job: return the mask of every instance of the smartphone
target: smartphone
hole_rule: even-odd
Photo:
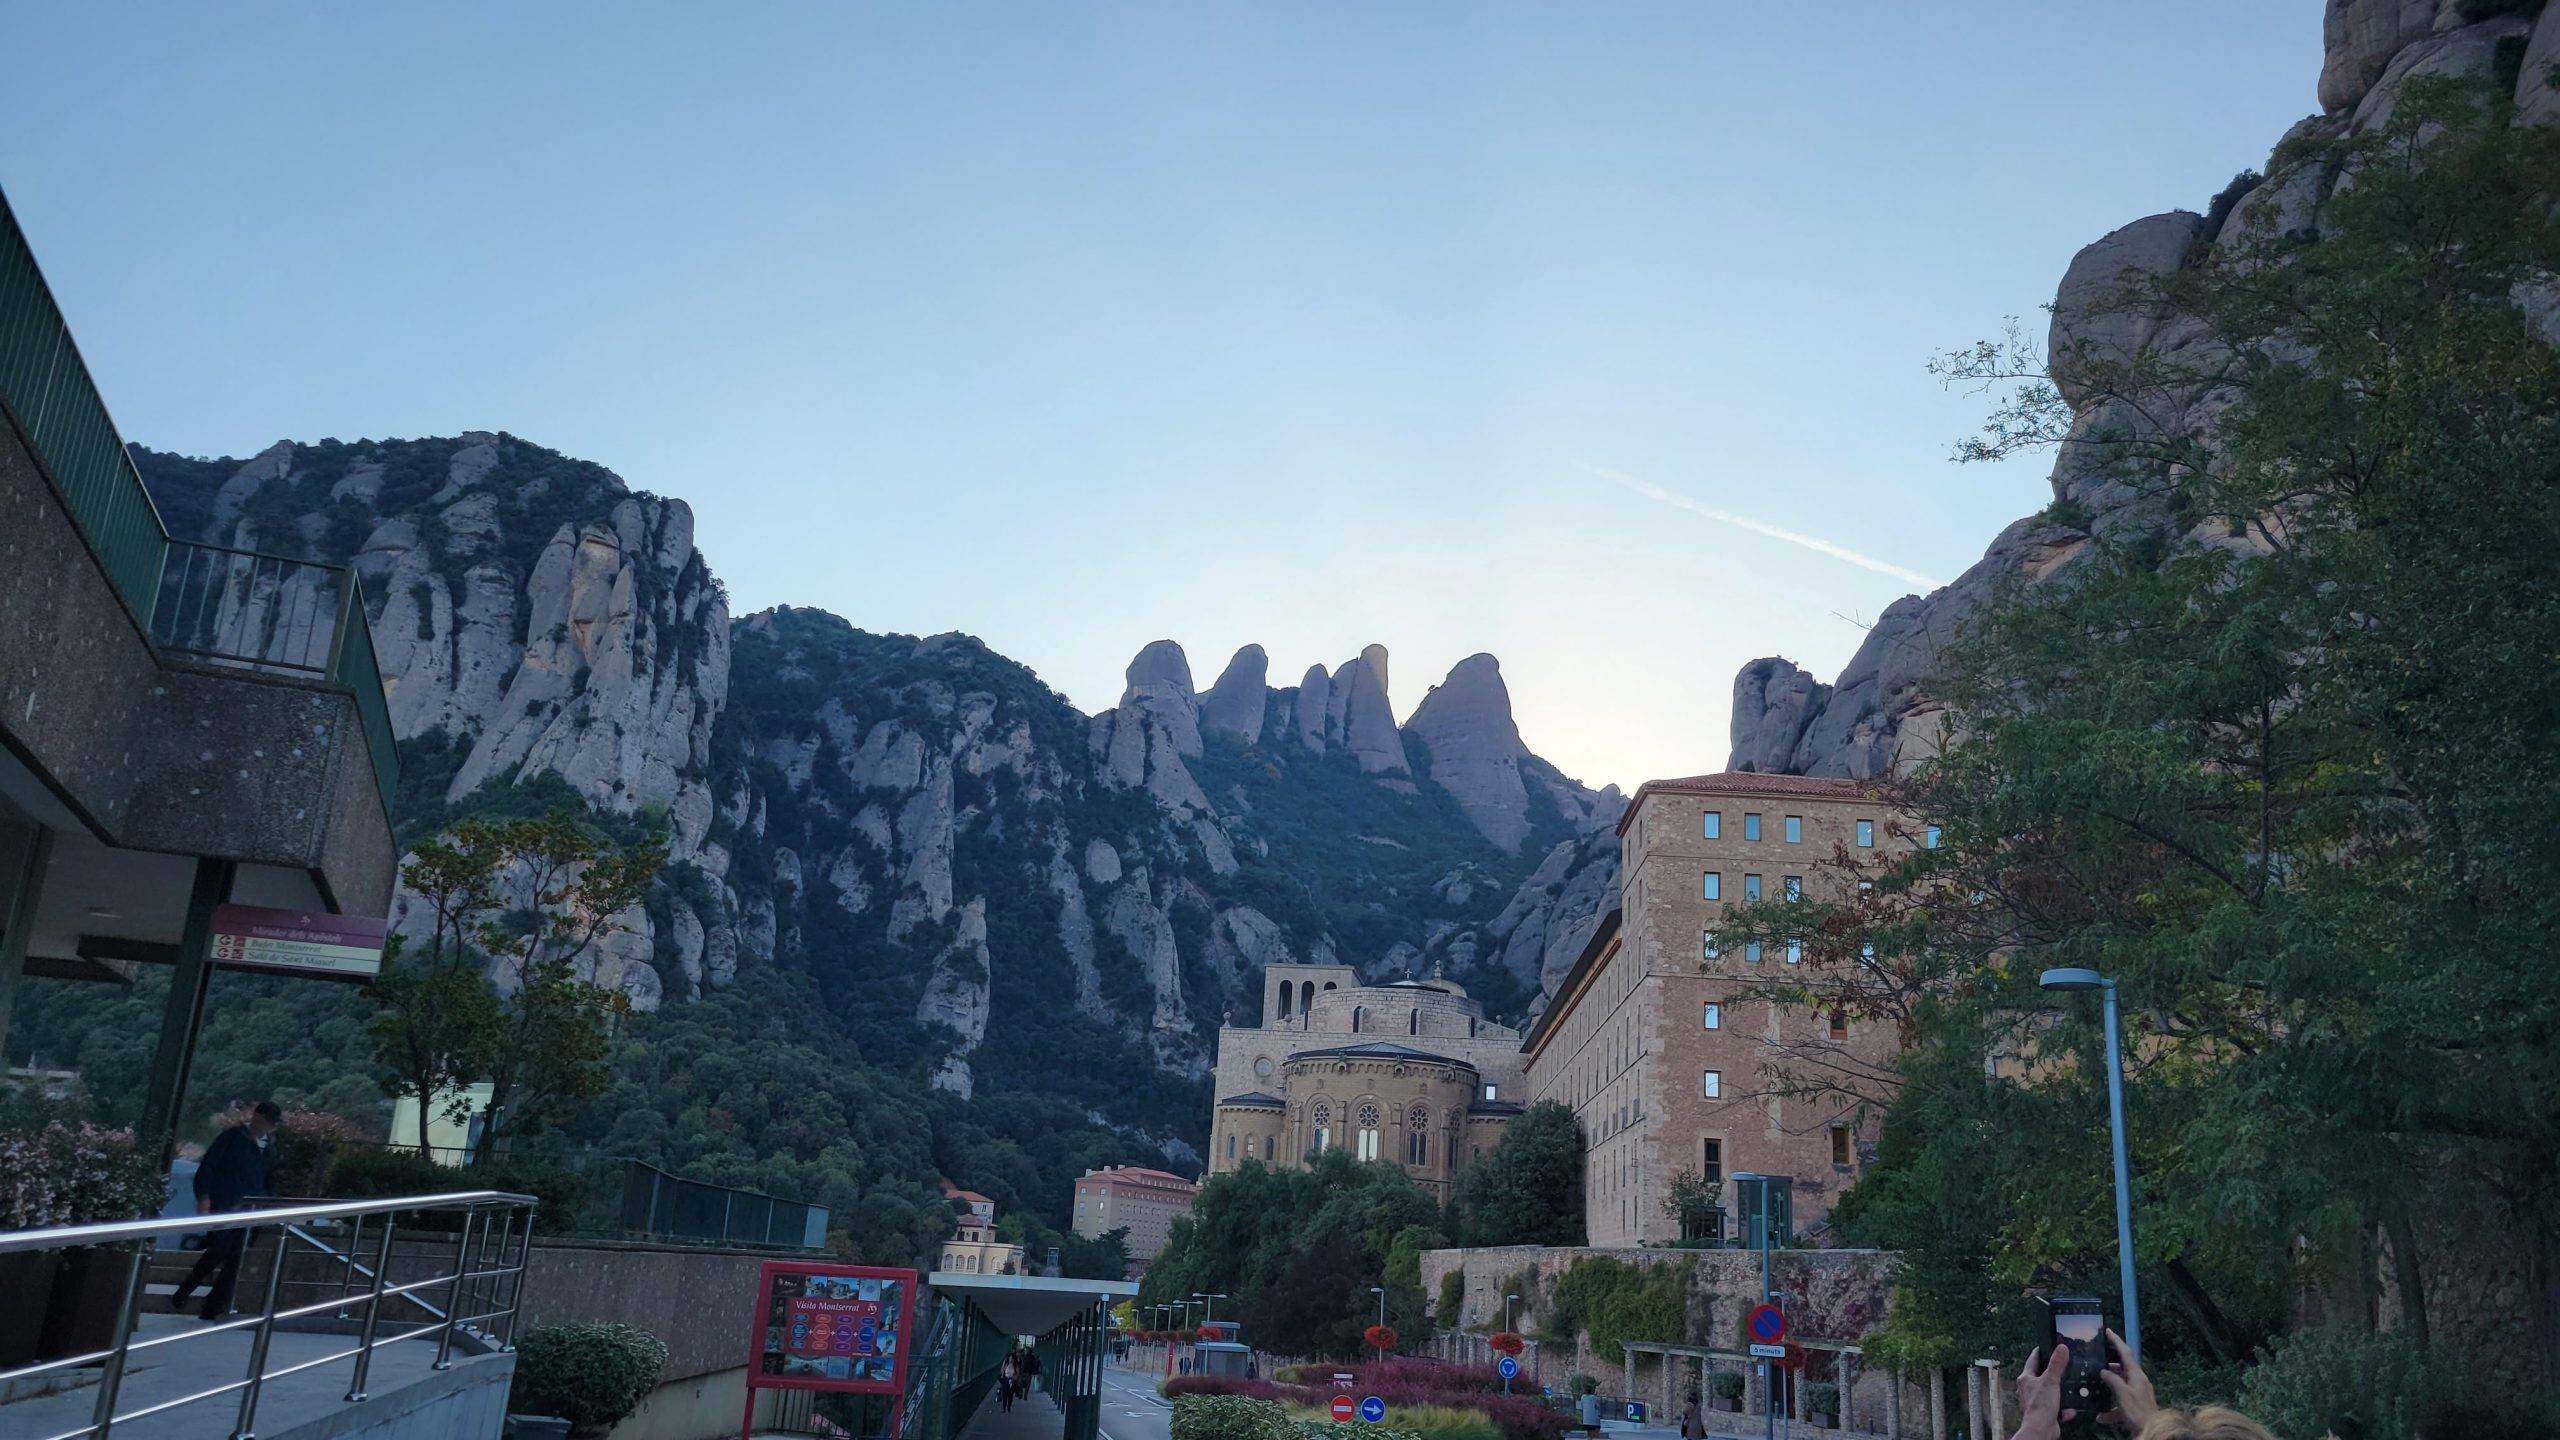
[[[2054,1296],[2043,1299],[2047,1320],[2046,1344],[2048,1356],[2055,1347],[2068,1347],[2068,1362],[2063,1378],[2060,1407],[2077,1415],[2063,1425],[2065,1433],[2095,1434],[2096,1415],[2112,1407],[2112,1397],[2100,1378],[2110,1357],[2105,1339],[2103,1301],[2093,1296]]]

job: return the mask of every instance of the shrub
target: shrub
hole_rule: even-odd
[[[518,1343],[516,1371],[509,1400],[511,1412],[559,1416],[570,1421],[575,1432],[598,1434],[630,1414],[655,1385],[667,1358],[666,1344],[644,1330],[614,1322],[541,1327],[528,1331]]]
[[[283,1123],[271,1139],[273,1158],[269,1188],[274,1195],[292,1197],[321,1197],[329,1195],[329,1179],[341,1155],[371,1138],[371,1126],[329,1111],[287,1111]]]
[[[1295,1440],[1299,1432],[1277,1402],[1241,1396],[1194,1395],[1183,1395],[1175,1400],[1169,1428],[1170,1440]]]
[[[1596,1392],[1598,1388],[1598,1380],[1587,1373],[1575,1372],[1567,1379],[1569,1393],[1577,1397],[1583,1394]]]
[[[2440,1344],[2433,1353],[2422,1352],[2401,1332],[2367,1333],[2354,1327],[2336,1326],[2299,1331],[2281,1340],[2245,1373],[2237,1406],[2278,1435],[2354,1435],[2360,1440],[2411,1440],[2420,1435],[2495,1433],[2474,1426],[2445,1424],[2464,1389],[2457,1356]]]
[[[1290,1398],[1279,1385],[1269,1381],[1233,1376],[1182,1375],[1166,1379],[1159,1385],[1159,1393],[1168,1398],[1187,1396],[1242,1396],[1259,1400],[1277,1402]]]
[[[1463,1272],[1457,1268],[1444,1275],[1440,1285],[1436,1317],[1437,1324],[1444,1329],[1456,1329],[1463,1316],[1465,1286]]]
[[[476,1166],[459,1174],[465,1188],[501,1190],[531,1195],[538,1201],[534,1222],[538,1228],[553,1233],[578,1228],[589,1190],[587,1177],[558,1163],[536,1159],[510,1157]]]
[[[444,1192],[466,1188],[461,1173],[406,1149],[366,1147],[349,1149],[338,1157],[325,1178],[324,1194],[330,1198],[365,1199]]]
[[[95,1223],[158,1215],[166,1202],[167,1188],[160,1167],[137,1148],[132,1132],[56,1121],[39,1129],[0,1134],[0,1230]]]
[[[1742,1373],[1729,1370],[1713,1371],[1709,1378],[1709,1393],[1718,1398],[1728,1400],[1739,1400],[1746,1391],[1746,1381]]]
[[[1806,1405],[1810,1412],[1838,1417],[1840,1413],[1841,1392],[1837,1384],[1829,1382],[1815,1382],[1806,1387]]]

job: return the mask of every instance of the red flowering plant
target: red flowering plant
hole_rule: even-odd
[[[131,1131],[57,1121],[38,1129],[0,1132],[0,1229],[34,1229],[156,1216],[166,1202],[167,1186],[159,1166],[138,1148]]]

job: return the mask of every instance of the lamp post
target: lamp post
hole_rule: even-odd
[[[1208,1323],[1214,1320],[1214,1300],[1230,1297],[1224,1292],[1211,1293],[1195,1292],[1193,1298],[1201,1300],[1204,1305],[1203,1322]]]
[[[1504,1297],[1505,1305],[1505,1316],[1503,1330],[1506,1335],[1514,1335],[1512,1306],[1522,1298],[1516,1294],[1508,1294]],[[1511,1379],[1506,1376],[1503,1382],[1503,1393],[1507,1395],[1511,1390]]]
[[[2100,991],[2103,999],[2103,1025],[2110,1118],[2120,1278],[2123,1296],[2123,1336],[2130,1355],[2138,1362],[2141,1347],[2130,1202],[2128,1154],[2124,1113],[2118,993],[2115,982],[2087,968],[2060,968],[2043,971],[2039,982],[2042,989],[2060,992]]]
[[[1370,1291],[1377,1296],[1377,1324],[1382,1328],[1386,1322],[1386,1290],[1382,1287],[1372,1286]],[[1378,1346],[1379,1358],[1382,1362],[1386,1357],[1385,1346]]]

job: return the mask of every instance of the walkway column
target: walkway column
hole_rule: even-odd
[[[1886,1394],[1886,1434],[1893,1440],[1902,1440],[1902,1393],[1904,1381],[1903,1374],[1898,1368],[1888,1367],[1887,1371],[1889,1384]]]
[[[1965,1368],[1965,1399],[1968,1440],[1984,1440],[1984,1424],[1987,1418],[1980,1393],[1980,1372],[1978,1367],[1968,1364]]]
[[[1943,1365],[1932,1364],[1929,1369],[1928,1396],[1931,1440],[1947,1440],[1946,1388]]]
[[[209,956],[214,910],[229,899],[237,868],[235,861],[200,857],[196,862],[191,890],[140,1122],[135,1130],[137,1149],[156,1154],[157,1165],[165,1169],[172,1156],[181,1119],[188,1075],[201,1026],[212,968]]]
[[[1988,1407],[1991,1418],[1991,1433],[1995,1440],[2004,1440],[2008,1432],[2005,1415],[2005,1400],[2003,1378],[1997,1366],[1985,1366],[1985,1388],[1988,1393]]]
[[[1662,1403],[1660,1419],[1667,1421],[1676,1420],[1678,1412],[1675,1407],[1674,1392],[1675,1370],[1679,1357],[1668,1349],[1660,1353]]]

